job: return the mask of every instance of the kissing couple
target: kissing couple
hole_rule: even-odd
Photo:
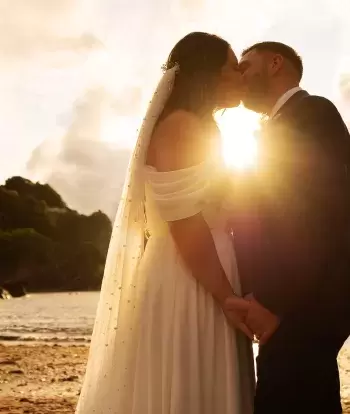
[[[311,95],[299,87],[303,72],[302,59],[290,46],[276,42],[258,43],[245,50],[239,61],[228,42],[212,34],[197,32],[186,36],[175,45],[164,66],[164,71],[144,119],[129,167],[110,243],[85,378],[75,414],[291,414],[314,413],[337,414],[342,413],[337,356],[350,332],[350,140],[348,131],[336,107],[326,98]],[[246,108],[265,115],[259,138],[259,156],[255,170],[239,175],[225,167],[221,157],[220,133],[214,118],[215,111],[238,106],[242,101]],[[254,338],[260,342],[256,376],[251,342]]]

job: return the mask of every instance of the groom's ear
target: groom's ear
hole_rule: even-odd
[[[269,69],[270,75],[274,75],[282,68],[284,61],[284,59],[282,55],[278,54],[274,54],[271,58],[271,61],[269,65]]]

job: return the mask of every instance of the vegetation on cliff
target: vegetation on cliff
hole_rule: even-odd
[[[47,184],[35,183],[21,177],[12,177],[6,181],[5,185],[0,186],[0,286],[11,292],[19,291],[18,296],[23,286],[28,291],[58,291],[91,290],[99,289],[101,284],[103,269],[111,233],[111,221],[101,210],[88,216],[80,214],[68,207],[57,192]]]

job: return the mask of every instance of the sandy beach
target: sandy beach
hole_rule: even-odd
[[[70,345],[25,344],[21,345],[10,344],[12,345],[0,345],[0,413],[15,414],[60,414],[73,413],[80,389],[88,352],[88,346]],[[340,352],[339,363],[341,373],[344,413],[350,414],[350,348],[348,347]]]
[[[79,393],[88,353],[88,346],[70,346],[49,345],[12,345],[6,346],[0,346],[0,413],[17,414],[55,414],[73,413]]]

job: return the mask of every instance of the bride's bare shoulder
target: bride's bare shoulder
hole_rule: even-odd
[[[192,127],[197,127],[197,129],[201,125],[199,117],[192,113],[185,110],[177,110],[172,112],[161,120],[159,123],[157,128],[165,128],[171,125],[173,125],[173,126],[177,124],[184,125]]]
[[[189,112],[182,110],[178,110],[170,114],[158,123],[153,134],[148,157],[151,161],[151,164],[156,167],[159,171],[170,171],[190,167],[204,161],[204,152],[201,148],[202,125],[200,119],[195,115]]]

